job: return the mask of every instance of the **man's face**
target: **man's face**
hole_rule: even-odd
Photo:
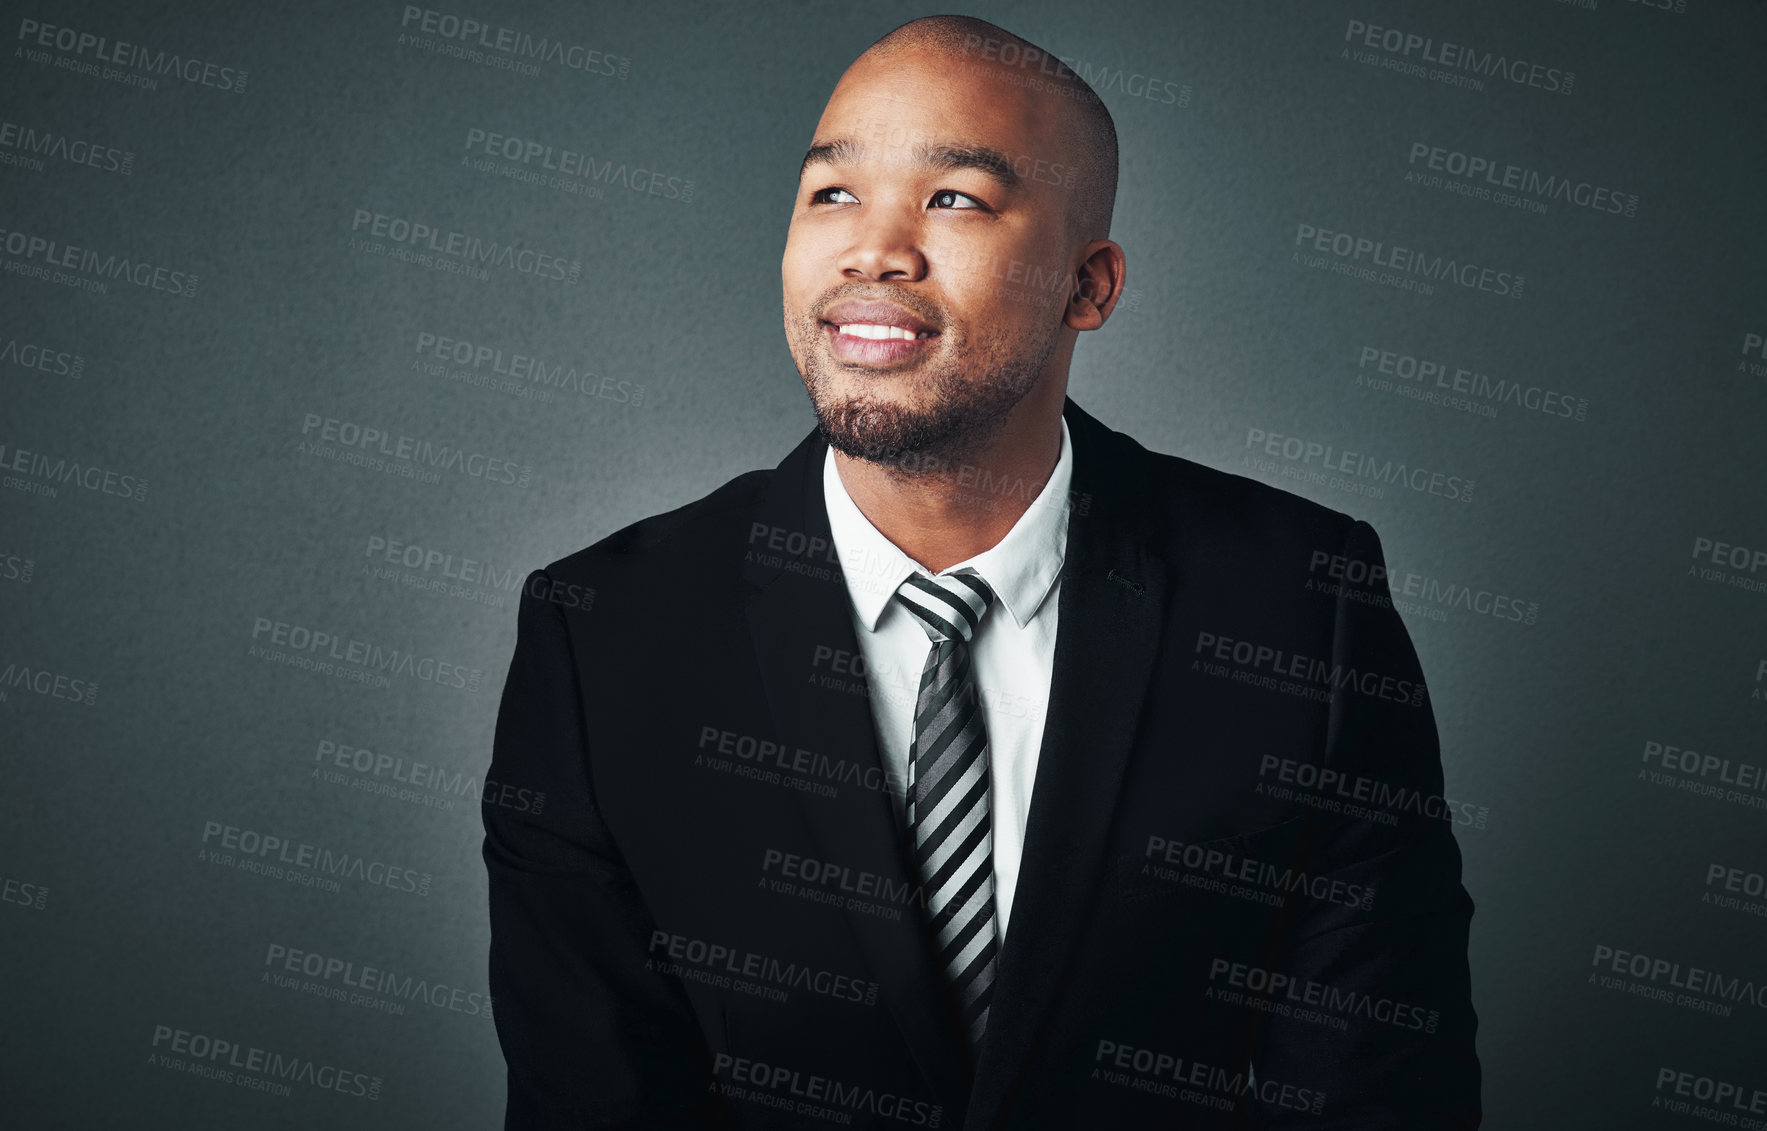
[[[785,332],[827,441],[838,450],[912,473],[965,455],[994,433],[1017,403],[1045,377],[1063,332],[1063,314],[1079,248],[1067,234],[1068,203],[1076,175],[1050,119],[1063,110],[1048,98],[1029,97],[981,61],[914,53],[856,63],[839,84],[821,118],[797,194],[782,264]]]

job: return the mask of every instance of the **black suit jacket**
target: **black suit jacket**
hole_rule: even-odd
[[[926,922],[880,764],[847,593],[833,553],[821,486],[825,444],[812,433],[775,470],[747,473],[693,504],[637,523],[528,577],[497,725],[484,824],[491,922],[490,985],[508,1072],[508,1128],[1141,1128],[1145,1127],[1472,1128],[1479,1122],[1479,1076],[1466,954],[1472,903],[1462,886],[1432,715],[1412,645],[1386,593],[1379,542],[1368,524],[1268,486],[1147,450],[1067,402],[1074,467],[1053,674],[1017,892],[1001,953],[985,1044],[973,1063],[931,957]],[[974,490],[1011,490],[977,473]]]

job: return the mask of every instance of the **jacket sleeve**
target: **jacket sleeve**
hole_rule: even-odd
[[[1369,567],[1366,582],[1344,585],[1337,595],[1331,662],[1332,691],[1319,768],[1338,773],[1333,794],[1353,813],[1310,809],[1297,865],[1314,875],[1374,889],[1364,907],[1304,898],[1290,926],[1285,972],[1349,1023],[1342,1029],[1290,1017],[1271,1017],[1253,1059],[1257,1080],[1323,1091],[1316,1113],[1254,1099],[1254,1123],[1259,1127],[1341,1131],[1427,1131],[1477,1128],[1481,1119],[1480,1084],[1467,952],[1473,903],[1461,882],[1461,857],[1452,829],[1469,811],[1446,800],[1436,726],[1417,656],[1391,597],[1378,536],[1366,522],[1356,521],[1348,530],[1341,555]]]
[[[498,713],[482,808],[490,919],[489,980],[497,1035],[507,1064],[506,1129],[693,1129],[722,1127],[707,1045],[679,980],[645,968],[653,920],[592,795],[580,693],[564,608],[552,595],[568,591],[539,569],[528,576],[519,603],[517,640]]]

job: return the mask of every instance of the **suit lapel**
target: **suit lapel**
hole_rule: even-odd
[[[812,661],[818,647],[859,654],[846,587],[831,552],[812,548],[832,545],[821,485],[825,445],[813,433],[776,468],[756,523],[764,532],[750,540],[754,555],[744,573],[759,590],[746,609],[748,626],[780,740],[854,766],[880,786],[884,780],[867,697],[814,684]],[[967,1053],[956,1018],[946,1003],[932,953],[928,920],[918,901],[909,900],[896,920],[840,909],[916,1061],[944,1104],[960,1108],[968,1089]],[[795,794],[821,860],[877,873],[898,890],[912,890],[914,883],[899,823],[888,793],[843,780],[834,799]],[[804,549],[798,556],[764,552],[776,529],[783,544]]]
[[[1073,500],[1058,604],[1059,616],[1048,708],[1029,814],[1020,872],[965,1127],[988,1128],[1015,1083],[1061,982],[1093,893],[1160,640],[1168,578],[1165,562],[1144,545],[1134,503],[1144,486],[1124,463],[1125,443],[1068,400],[1065,412],[1074,449]]]

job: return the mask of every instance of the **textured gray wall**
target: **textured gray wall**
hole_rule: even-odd
[[[600,53],[523,72],[441,53],[399,3],[149,5],[66,1],[5,7],[0,142],[0,499],[1,955],[7,968],[0,1073],[9,1127],[375,1127],[496,1126],[504,1071],[484,1001],[487,936],[474,781],[485,765],[524,572],[781,456],[812,423],[780,329],[778,268],[798,163],[832,82],[868,41],[925,10],[899,4],[476,4],[435,9]],[[1124,162],[1114,236],[1129,252],[1129,295],[1105,332],[1084,336],[1071,381],[1075,400],[1151,447],[1267,480],[1370,520],[1381,533],[1438,709],[1450,795],[1480,817],[1457,829],[1475,902],[1472,959],[1490,1127],[1695,1127],[1661,1069],[1766,1090],[1767,861],[1767,513],[1767,285],[1767,8],[1748,0],[1289,3],[985,4],[970,10],[1045,45],[1093,79],[1117,118]],[[519,161],[472,162],[471,130],[513,136],[657,174],[656,185],[523,182]],[[358,214],[379,214],[531,253],[478,279],[395,257]],[[178,1030],[344,1070],[270,1091],[192,1072]],[[1458,193],[1418,144],[1609,191],[1585,205],[1535,190],[1506,202]],[[1484,290],[1441,281],[1427,294],[1361,278],[1355,238],[1493,269]],[[1366,25],[1542,64],[1533,81],[1447,82]],[[1348,450],[1476,484],[1466,500],[1323,469]],[[1379,350],[1485,376],[1448,404],[1434,376],[1381,372]],[[426,364],[429,335],[501,351],[501,362]],[[360,859],[362,870],[315,886],[306,851]],[[519,354],[575,373],[549,403]],[[255,837],[281,837],[282,873],[248,871]],[[423,482],[399,447],[462,458]],[[380,430],[369,465],[342,461],[355,428]],[[350,964],[309,977],[287,973],[292,951]],[[349,1000],[366,967],[393,973],[390,989]],[[1599,947],[1665,961],[1634,977]],[[190,78],[154,71],[159,52],[179,56]],[[395,657],[386,677],[350,649]]]

